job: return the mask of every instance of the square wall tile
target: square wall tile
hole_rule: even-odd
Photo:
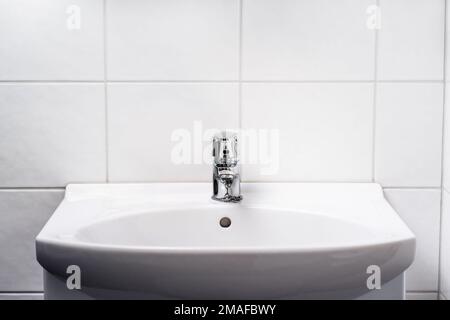
[[[0,80],[100,80],[104,79],[103,23],[103,0],[35,0],[31,1],[19,0],[0,0]]]
[[[212,172],[211,165],[211,147],[212,135],[218,131],[238,127],[238,84],[199,83],[191,84],[170,83],[150,84],[122,84],[116,83],[108,85],[108,113],[109,141],[110,181],[167,181],[211,181]]]
[[[239,35],[239,0],[130,0],[126,1],[118,0],[107,0],[107,66],[109,79],[130,80],[136,79],[143,80],[234,80],[238,79]]]
[[[446,298],[450,297],[450,193],[447,191],[443,191],[443,202],[441,228],[442,235],[441,236],[441,245],[440,276],[440,291]]]
[[[70,182],[98,182],[105,181],[106,176],[105,143],[105,121],[104,88],[103,84],[0,84],[0,187],[51,187],[64,186]]]
[[[374,60],[375,32],[367,27],[367,9],[377,1],[373,0],[313,0],[244,0],[243,5],[243,80],[372,80],[374,76]]]
[[[0,190],[0,292],[39,291],[43,291],[43,278],[42,269],[36,260],[35,251],[35,238],[54,211],[64,196],[64,190],[26,191]]]
[[[326,83],[301,84],[287,83],[273,83],[271,84],[244,84],[242,94],[242,125],[245,133],[254,133],[257,137],[248,143],[244,141],[243,178],[248,181],[370,181],[372,177],[373,105],[373,85],[365,83],[336,83],[332,84]]]
[[[385,189],[385,195],[387,199],[416,236],[416,255],[413,263],[406,272],[406,291],[437,291],[438,287],[439,242],[440,216],[440,207],[441,191],[438,189],[434,190],[416,189]]]
[[[442,128],[443,106],[443,85],[436,83],[384,83],[378,85],[377,95],[376,118],[375,179],[384,186],[407,187],[440,187],[441,181]]]
[[[444,56],[445,4],[445,0],[380,0],[381,20],[381,26],[378,39],[378,80],[443,80]]]

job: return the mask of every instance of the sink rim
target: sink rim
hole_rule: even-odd
[[[107,199],[119,200],[125,203],[125,207],[118,207],[117,211],[112,210],[107,216],[92,216],[78,221],[72,230],[62,237],[53,229],[58,228],[48,222],[36,238],[36,244],[45,244],[77,249],[125,252],[170,253],[185,254],[192,253],[196,254],[207,253],[239,254],[264,253],[270,254],[284,252],[288,253],[340,251],[380,246],[393,245],[397,243],[415,241],[415,236],[407,227],[397,233],[384,232],[379,228],[371,229],[383,232],[382,236],[377,237],[373,240],[367,239],[347,243],[341,242],[335,245],[328,243],[324,245],[292,245],[264,247],[260,246],[203,246],[155,245],[109,244],[96,241],[85,241],[76,237],[80,231],[95,224],[132,215],[175,210],[179,211],[193,208],[210,209],[222,209],[230,206],[235,207],[256,209],[273,210],[303,214],[319,215],[324,218],[334,219],[363,228],[370,228],[367,224],[356,222],[324,210],[313,210],[283,206],[272,205],[249,201],[245,196],[243,202],[236,204],[226,204],[211,200],[208,193],[194,199],[184,208],[180,206],[183,200],[176,198],[173,205],[168,205],[166,198],[155,204],[158,205],[164,203],[160,208],[143,208],[139,206],[154,204],[152,201],[142,201],[143,195],[132,193],[136,191],[155,188],[182,189],[184,188],[196,195],[194,186],[209,191],[210,183],[155,183],[129,184],[120,184],[74,184],[68,185],[66,195],[56,214],[50,218],[49,222],[62,219],[60,211],[65,211],[64,204],[95,204],[101,206],[109,205]],[[308,189],[329,188],[339,190],[339,187],[357,190],[367,188],[372,193],[367,199],[379,201],[381,196],[382,200],[386,201],[383,196],[381,186],[375,183],[243,183],[243,189],[252,187],[257,188],[275,188],[281,184],[289,189],[297,187]],[[132,203],[137,199],[141,199],[137,204],[138,209],[127,209],[126,203]],[[78,219],[72,212],[71,218]],[[124,190],[130,193],[124,194]]]
[[[184,247],[156,246],[149,246],[115,245],[77,241],[68,242],[64,240],[52,239],[37,239],[37,244],[59,247],[63,247],[68,249],[107,252],[123,252],[140,254],[144,253],[153,254],[177,254],[181,255],[186,254],[226,255],[273,254],[289,254],[316,253],[333,252],[337,253],[341,251],[356,250],[374,248],[389,245],[394,246],[412,242],[415,246],[416,242],[416,237],[405,238],[369,243],[361,243],[349,245],[330,246],[304,247],[274,247],[270,248],[254,247],[244,247],[240,248],[234,247],[200,247],[188,246]]]
[[[392,222],[396,222],[400,228],[395,232],[382,230],[377,226],[371,226],[363,220],[355,221],[326,210],[302,208],[295,208],[274,203],[268,204],[261,201],[248,201],[246,196],[241,203],[233,204],[218,202],[210,199],[209,194],[203,194],[193,199],[189,197],[184,198],[192,200],[190,204],[183,206],[183,199],[175,198],[174,204],[167,204],[167,199],[163,199],[159,202],[143,201],[144,195],[123,196],[123,192],[115,192],[124,190],[133,191],[162,187],[182,190],[184,186],[189,186],[188,191],[192,191],[193,186],[209,190],[211,184],[205,183],[153,183],[131,184],[122,183],[118,184],[68,184],[66,195],[60,205],[36,238],[36,243],[47,244],[82,249],[100,249],[105,250],[143,252],[198,253],[205,252],[209,253],[218,252],[228,253],[275,252],[306,252],[355,249],[373,246],[384,245],[398,242],[415,240],[415,236],[399,217],[388,216]],[[108,244],[97,241],[87,241],[76,237],[83,229],[112,220],[129,216],[158,212],[179,211],[193,209],[218,209],[230,208],[273,210],[294,213],[313,215],[346,223],[354,226],[382,232],[381,236],[369,241],[359,239],[355,242],[339,242],[336,246],[329,243],[322,245],[314,244],[308,245],[260,247],[256,246],[208,246],[174,246],[156,245]],[[288,183],[243,183],[243,190],[247,186],[266,188],[275,188],[280,185],[288,186],[290,191],[293,187],[312,188],[329,188],[337,190],[341,187],[357,190],[361,188],[368,188],[372,194],[362,190],[371,197],[367,199],[378,201],[382,199],[387,203],[382,194],[382,187],[375,183]],[[109,211],[107,215],[87,215],[81,218],[73,212],[66,212],[73,204],[90,205],[93,211]],[[115,210],[105,209],[109,204],[108,199],[117,199],[117,194],[121,195],[124,206],[118,206]],[[70,218],[74,223],[67,227],[65,232],[58,231],[58,222]],[[138,208],[127,209],[127,203],[133,204],[136,199],[142,199],[136,203]],[[153,205],[162,205],[158,208],[150,207]],[[110,194],[104,190],[114,190]],[[103,191],[90,193],[92,189],[96,191]],[[360,200],[356,197],[355,202]],[[388,225],[385,223],[380,226]]]

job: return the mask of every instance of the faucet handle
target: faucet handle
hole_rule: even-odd
[[[238,148],[237,141],[238,143],[237,133],[223,131],[213,136],[213,150],[212,155],[214,158],[214,164],[232,165],[236,165],[238,161]]]

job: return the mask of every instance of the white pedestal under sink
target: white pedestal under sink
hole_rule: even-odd
[[[242,183],[243,200],[239,203],[221,203],[211,199],[211,183],[155,183],[150,184],[77,184],[67,186],[65,198],[36,239],[37,259],[44,268],[45,297],[49,299],[85,298],[199,299],[402,299],[404,295],[403,273],[414,259],[415,237],[384,198],[381,186],[369,183]],[[67,271],[69,266],[76,266],[79,270],[81,289],[68,289],[66,281],[73,273]],[[380,270],[381,290],[367,286],[374,268]]]

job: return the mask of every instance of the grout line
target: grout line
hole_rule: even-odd
[[[243,72],[242,68],[243,62],[242,63],[243,53],[243,1],[245,0],[240,0],[239,3],[239,34],[238,36],[239,40],[238,51],[239,49],[238,56],[238,80],[239,84],[238,85],[238,100],[239,98],[238,105],[238,126],[240,131],[242,128],[242,72]]]
[[[417,84],[426,83],[437,83],[442,84],[443,80],[367,80],[342,80],[338,79],[332,80],[256,80],[178,80],[172,80],[168,79],[164,80],[153,80],[149,79],[135,80],[106,80],[106,71],[105,69],[105,79],[101,80],[0,80],[0,84],[15,84],[19,83],[28,84],[84,84],[123,83],[130,83],[145,84],[158,83],[156,84],[173,83],[199,84],[208,83],[245,83],[278,84],[301,84],[328,83],[332,84],[337,83],[347,83],[351,84],[366,83],[419,83]],[[104,55],[106,59],[106,51]],[[103,40],[106,44],[106,39]],[[104,68],[106,69],[106,64]]]
[[[105,177],[107,184],[109,181],[109,135],[108,114],[108,92],[107,77],[108,79],[107,70],[107,19],[106,15],[107,11],[106,7],[107,5],[107,0],[103,0],[103,48],[104,70],[104,102],[105,120],[104,118],[105,124]]]
[[[242,107],[242,96],[243,98],[242,92],[243,86],[242,77],[243,69],[242,71],[243,60],[242,62],[243,56],[243,0],[239,0],[239,14],[238,41],[238,78],[239,82],[238,83],[238,122],[239,136],[242,131],[242,114],[243,116]],[[240,176],[243,177],[243,168],[244,167],[240,166]]]
[[[329,180],[325,181],[291,180],[274,180],[268,181],[250,180],[246,180],[242,183],[292,183],[315,184],[368,184],[374,182],[368,181],[333,181]],[[57,191],[64,191],[67,187],[0,187],[0,191],[38,191],[42,190]],[[137,184],[170,183],[206,183],[209,181],[194,181],[174,180],[172,181],[138,181],[140,182],[132,181],[114,181],[114,184]],[[432,187],[410,186],[381,186],[385,190],[441,190],[441,187]],[[105,182],[83,182],[83,184],[102,184]],[[443,189],[448,193],[450,194],[450,191]]]
[[[444,193],[446,190],[444,186],[445,154],[445,146],[446,116],[446,97],[447,99],[446,90],[446,67],[447,61],[446,57],[447,53],[447,36],[446,32],[447,26],[447,10],[448,0],[445,0],[444,5],[444,44],[443,77],[443,89],[442,124],[442,130],[441,153],[441,190],[440,207],[439,230],[439,242],[438,265],[438,292],[441,293],[441,275],[442,245],[442,219],[443,215]]]
[[[64,187],[0,187],[0,191],[45,191],[65,191],[66,188]]]
[[[44,292],[42,291],[37,292],[37,291],[30,292],[26,291],[20,291],[8,292],[4,291],[6,292],[0,292],[0,301],[13,300],[17,301],[18,300],[40,300],[44,299]]]
[[[198,83],[240,83],[239,79],[235,80],[229,80],[197,79],[188,79],[184,80],[180,79],[151,79],[119,80],[110,79],[106,81],[109,83],[164,83],[188,83],[186,84],[193,83],[193,84]]]
[[[439,300],[439,292],[437,291],[432,291],[422,290],[424,291],[418,290],[413,290],[411,291],[405,291],[406,298],[409,298],[408,297],[408,295],[431,295],[431,293],[434,297],[435,295],[435,299],[430,299],[433,300]]]
[[[405,300],[411,301],[414,300],[419,300],[424,301],[424,300],[434,301],[438,301],[439,299],[439,292],[435,291],[405,291]],[[430,295],[432,295],[432,297],[427,297]],[[418,296],[414,298],[414,295]],[[426,296],[425,300],[424,298],[424,297],[422,296]]]
[[[383,189],[388,190],[437,190],[441,190],[441,187],[432,187],[414,186],[403,186],[399,187],[393,186],[383,186]]]
[[[44,293],[43,291],[0,291],[0,295],[40,295]]]
[[[438,80],[440,79],[434,80],[429,80],[431,79],[423,80],[418,79],[414,80],[404,80],[398,79],[400,80],[378,80],[375,82],[380,83],[419,83],[434,83],[441,84],[443,80]]]
[[[299,83],[297,84],[307,83],[351,83],[349,84],[356,83],[372,83],[375,81],[371,80],[346,80],[338,79],[334,80],[318,79],[316,80],[312,79],[308,80],[294,79],[291,80],[287,79],[281,80],[268,79],[264,80],[243,80],[240,82],[245,83],[253,83],[272,84],[281,83],[281,84],[288,83],[286,84],[292,83],[294,84]]]
[[[105,107],[104,105],[105,115],[105,166],[105,178],[107,183],[109,183],[109,127],[108,120],[109,116],[108,107],[108,87],[106,83],[105,83],[104,87]]]
[[[373,106],[372,115],[373,119],[372,124],[373,128],[372,129],[372,182],[376,182],[376,137],[377,129],[376,131],[377,119],[377,94],[378,86],[377,88],[378,70],[378,39],[379,35],[376,27],[374,38],[374,76],[373,81],[374,79],[373,86]],[[376,4],[378,7],[379,12],[380,10],[380,0],[376,0]]]
[[[321,181],[305,180],[277,180],[265,181],[249,179],[250,180],[243,180],[242,183],[262,183],[269,184],[274,183],[278,183],[311,184],[371,184],[374,182],[368,181],[341,181],[325,180]],[[118,180],[111,183],[118,184],[162,184],[185,183],[192,183],[194,184],[209,183],[209,180],[198,180],[194,181],[178,180],[162,181],[164,180],[152,181],[136,181]],[[441,189],[440,187],[419,187],[415,186],[401,187],[386,187],[380,186],[384,189],[413,190],[433,190],[437,191]],[[103,184],[100,182],[94,182],[91,184]]]
[[[104,82],[103,80],[0,80],[0,84],[22,84],[20,83],[27,84],[79,84],[100,84]]]

